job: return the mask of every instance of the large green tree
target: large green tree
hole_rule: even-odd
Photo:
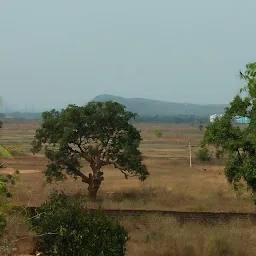
[[[256,62],[247,64],[244,72],[240,72],[240,77],[246,82],[245,86],[241,89],[239,94],[235,96],[221,118],[217,118],[213,123],[207,126],[204,137],[202,142],[202,146],[208,145],[212,145],[216,148],[217,156],[225,156],[227,160],[225,168],[225,174],[228,181],[236,187],[238,182],[242,181],[246,182],[255,199],[256,191]],[[235,121],[236,116],[248,117],[251,122],[247,125],[237,125]]]
[[[149,174],[146,167],[142,162],[142,155],[139,149],[139,146],[142,139],[140,133],[130,122],[131,118],[135,118],[136,114],[126,110],[124,106],[116,102],[109,101],[105,102],[91,102],[84,106],[69,105],[67,108],[60,111],[53,110],[42,114],[42,121],[41,128],[37,130],[32,145],[32,151],[34,154],[42,150],[44,150],[46,156],[50,161],[44,173],[49,181],[66,179],[68,174],[74,177],[81,177],[82,181],[88,184],[89,198],[96,198],[97,193],[104,178],[102,168],[107,165],[112,165],[123,173],[126,179],[130,176],[137,176],[140,180],[144,181]],[[85,173],[82,169],[82,162],[85,160],[89,165],[91,170],[90,173]]]

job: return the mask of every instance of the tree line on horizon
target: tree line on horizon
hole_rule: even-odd
[[[153,123],[174,124],[186,124],[203,123],[205,124],[209,122],[209,116],[183,115],[185,114],[178,114],[174,115],[170,115],[166,116],[159,115],[151,116],[137,115],[134,120],[131,121],[134,123]],[[14,112],[9,114],[10,118],[5,119],[5,114],[1,113],[0,114],[0,120],[7,122],[5,123],[26,122],[40,122],[42,118],[42,113],[28,113]]]

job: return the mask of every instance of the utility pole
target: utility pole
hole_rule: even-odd
[[[192,160],[191,147],[191,143],[189,140],[189,153],[190,165],[190,169],[192,166]]]

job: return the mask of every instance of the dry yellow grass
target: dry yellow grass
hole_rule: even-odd
[[[248,193],[237,194],[228,184],[224,176],[224,166],[215,159],[207,164],[202,164],[206,171],[202,171],[201,164],[196,158],[195,153],[199,146],[203,133],[195,127],[187,125],[180,126],[174,125],[138,125],[144,140],[141,147],[145,160],[144,161],[151,175],[143,185],[136,178],[126,180],[120,172],[110,166],[104,168],[104,173],[105,179],[99,192],[99,196],[103,207],[110,208],[119,208],[156,209],[194,211],[222,211],[255,212],[255,208]],[[79,178],[75,181],[71,179],[53,186],[45,184],[43,175],[39,172],[33,172],[36,170],[43,170],[46,164],[46,160],[42,156],[38,157],[28,156],[19,156],[14,159],[8,159],[6,165],[14,169],[27,170],[26,173],[22,173],[20,184],[16,187],[15,201],[24,204],[31,200],[30,204],[36,206],[46,199],[52,187],[58,187],[71,192],[77,192],[81,190],[86,190],[86,185],[81,182]],[[1,132],[4,145],[17,144],[22,145],[24,152],[29,154],[30,143],[35,132],[35,127],[15,125],[6,125]],[[188,145],[190,139],[193,153],[192,168],[189,168]],[[163,138],[156,140],[154,133],[155,128],[163,131]],[[85,165],[84,170],[87,171],[89,167]],[[30,200],[30,195],[33,191],[33,196]],[[150,192],[154,190],[153,194]]]
[[[156,215],[151,217],[142,215],[136,217],[132,216],[121,219],[120,222],[129,232],[130,239],[127,245],[128,252],[127,253],[128,256],[153,256],[157,255],[164,256],[249,256],[256,255],[256,250],[255,239],[256,239],[255,226],[249,220],[245,221],[234,220],[227,223],[206,224],[194,223],[188,223],[182,224],[170,217],[166,216],[165,217]],[[21,253],[27,253],[33,251],[34,239],[28,236],[28,231],[26,226],[22,221],[21,217],[17,217],[12,223],[9,233],[11,234],[9,244],[16,240],[15,247],[17,252]]]
[[[237,193],[229,186],[224,176],[224,165],[215,159],[209,163],[202,165],[206,171],[202,171],[201,164],[196,158],[195,153],[199,147],[203,133],[196,128],[188,125],[183,126],[171,125],[139,125],[144,140],[141,146],[145,162],[151,175],[144,184],[135,179],[126,180],[120,172],[110,166],[103,168],[105,179],[99,192],[99,201],[90,205],[93,206],[101,205],[105,208],[136,209],[155,209],[186,211],[198,211],[255,212],[255,208],[249,194],[244,189]],[[256,255],[254,242],[255,238],[254,227],[249,223],[242,223],[236,222],[221,226],[204,226],[197,224],[186,224],[182,226],[172,219],[158,217],[148,220],[144,219],[138,220],[131,219],[122,221],[129,230],[131,237],[128,247],[129,255],[160,255],[164,256],[175,255]],[[69,179],[65,182],[52,185],[45,184],[41,170],[45,169],[46,161],[42,156],[36,157],[30,155],[16,157],[7,161],[9,168],[1,171],[10,172],[18,168],[22,172],[20,182],[15,189],[14,202],[26,205],[38,206],[46,199],[52,188],[58,188],[74,193],[86,191],[86,186],[79,180]],[[29,146],[36,128],[8,125],[1,131],[1,144],[7,145],[16,144],[21,144],[25,153],[29,153]],[[189,167],[188,140],[192,145],[192,168]],[[155,128],[163,131],[163,138],[156,140],[154,133]],[[89,169],[85,164],[84,171]],[[215,250],[220,247],[220,251]]]
[[[244,222],[234,221],[224,225],[217,224],[215,225],[204,225],[195,223],[191,223],[182,225],[174,219],[165,217],[157,217],[150,219],[144,218],[143,216],[135,220],[127,220],[123,221],[123,225],[127,228],[131,236],[131,239],[128,246],[128,255],[145,256],[153,256],[157,255],[166,256],[247,256],[256,255],[256,248],[255,241],[256,237],[255,232],[255,227],[249,222]]]
[[[146,182],[142,183],[135,178],[127,180],[116,170],[109,167],[104,169],[105,175],[105,179],[99,192],[99,201],[104,208],[137,209],[157,209],[187,211],[225,211],[248,212],[255,212],[255,208],[249,194],[245,191],[241,195],[236,193],[227,183],[223,174],[223,167],[213,166],[204,166],[208,171],[202,171],[198,165],[190,169],[187,165],[177,162],[172,165],[172,161],[160,159],[158,160],[146,159],[145,161],[151,173],[151,175]],[[46,184],[41,171],[33,172],[27,168],[30,161],[26,164],[26,157],[22,157],[7,161],[12,166],[12,162],[16,161],[15,165],[22,167],[21,172],[22,172],[20,182],[15,189],[16,191],[14,198],[17,203],[27,204],[30,199],[30,205],[37,206],[43,202],[53,188],[63,189],[69,192],[76,193],[82,191],[86,191],[86,184],[82,183],[79,178],[76,182],[72,179],[52,185]],[[38,166],[39,171],[43,166],[35,164],[40,163],[39,159],[32,158],[33,162],[31,165],[34,171]],[[168,164],[172,167],[167,168]]]

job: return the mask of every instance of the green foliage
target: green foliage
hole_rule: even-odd
[[[163,136],[163,132],[157,129],[154,131],[154,135],[157,137],[155,138],[161,138]]]
[[[9,191],[8,186],[13,185],[17,184],[16,183],[19,179],[19,171],[16,171],[13,175],[9,174],[5,175],[1,174],[0,177],[0,238],[7,239],[6,231],[7,223],[7,213],[8,215],[10,209],[12,208],[8,199],[12,196],[12,193]],[[0,145],[0,158],[7,158],[12,157],[8,150]],[[3,242],[1,239],[0,253],[2,256],[2,252],[7,248],[1,243]],[[0,160],[0,168],[4,168],[4,162]],[[0,128],[2,128],[3,123],[0,119]],[[0,98],[0,108],[1,106],[1,96]]]
[[[118,222],[113,220],[102,212],[100,209],[93,212],[87,209],[85,200],[81,197],[77,198],[72,198],[64,194],[53,193],[50,197],[40,208],[38,213],[35,217],[30,219],[31,229],[37,233],[38,237],[38,246],[46,256],[72,255],[83,256],[124,256],[126,253],[126,243],[128,240],[128,233]]]
[[[19,180],[19,171],[17,170],[13,175],[9,174],[5,175],[0,175],[0,196],[9,197],[13,196],[12,195],[10,191],[7,189],[8,185],[15,185]]]
[[[0,159],[3,158],[13,158],[12,154],[10,153],[8,149],[1,145],[0,146]]]
[[[13,174],[15,175],[7,174],[9,175],[0,175],[0,236],[2,236],[2,233],[4,229],[6,226],[6,216],[9,209],[10,208],[7,199],[8,198],[12,196],[12,193],[8,190],[8,186],[11,185],[15,185],[16,183],[19,179],[19,171],[17,171]]]
[[[46,156],[50,161],[44,173],[49,181],[66,179],[68,174],[74,177],[80,176],[82,181],[88,184],[89,196],[95,198],[102,181],[104,180],[102,168],[107,165],[112,165],[123,173],[126,179],[129,176],[136,176],[143,182],[149,174],[144,164],[142,164],[142,155],[139,150],[139,146],[142,139],[140,133],[129,121],[136,116],[136,114],[125,110],[124,106],[118,103],[109,101],[111,102],[91,102],[86,105],[81,107],[74,105],[70,105],[61,111],[54,110],[42,113],[42,123],[41,128],[36,131],[35,137],[32,143],[32,152],[36,153],[43,149]],[[82,165],[82,159],[88,162],[92,172],[87,175],[81,171]]]
[[[244,73],[240,72],[240,76],[247,84],[240,90],[240,94],[236,95],[231,102],[229,107],[227,107],[224,114],[220,119],[216,119],[212,124],[208,125],[201,145],[206,145],[206,144],[215,146],[222,156],[227,156],[228,159],[225,168],[225,172],[228,182],[234,185],[241,180],[246,182],[254,196],[256,192],[256,63],[250,63],[246,65],[246,69]],[[242,116],[250,118],[250,123],[245,126],[237,126],[234,121],[235,116]]]
[[[2,232],[3,232],[7,225],[6,217],[6,213],[1,211],[0,214],[0,238],[2,236]]]
[[[212,152],[210,152],[210,151],[207,147],[203,147],[199,149],[197,153],[196,153],[198,158],[202,161],[210,161],[210,160],[212,156]]]
[[[10,154],[12,157],[25,155],[24,151],[22,150],[22,146],[18,144],[13,144],[15,145],[10,145],[6,147],[6,149]]]

